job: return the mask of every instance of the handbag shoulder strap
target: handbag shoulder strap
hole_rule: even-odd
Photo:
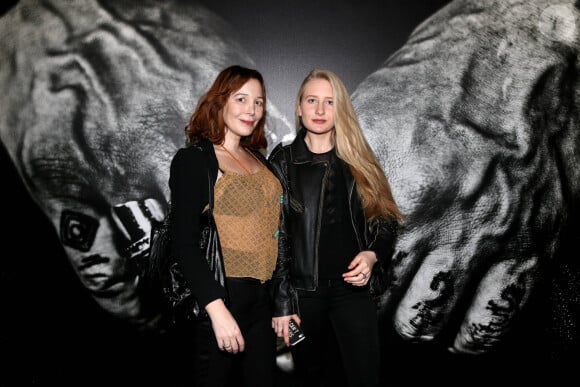
[[[209,211],[213,211],[214,194],[214,190],[213,190],[215,182],[213,181],[211,171],[209,167],[208,169],[208,189],[209,207]]]
[[[216,182],[216,177],[214,177],[213,168],[214,163],[217,167],[217,158],[214,151],[213,144],[209,143],[209,145],[204,148],[204,154],[206,155],[208,168],[207,167],[208,181],[208,192],[209,208],[213,213],[214,203],[214,186]]]

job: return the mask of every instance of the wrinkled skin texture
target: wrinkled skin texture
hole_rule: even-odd
[[[127,248],[139,238],[148,235],[149,219],[163,217],[169,193],[167,185],[170,160],[177,148],[185,145],[183,129],[200,96],[209,86],[219,71],[232,63],[255,67],[239,46],[227,36],[223,20],[192,2],[112,1],[31,1],[23,0],[0,19],[0,90],[0,137],[32,197],[51,221],[80,280],[103,309],[140,327],[147,327],[155,321],[156,311],[148,309],[140,290],[137,266],[129,259],[148,246],[144,243],[129,255]],[[135,221],[130,217],[117,217],[122,223],[115,223],[111,207],[128,202],[145,203],[146,198],[160,211],[146,214],[140,225],[141,235],[123,235],[123,222]],[[290,132],[289,124],[280,117],[275,106],[269,105],[268,140],[272,146]]]
[[[416,341],[432,341],[451,330],[450,350],[462,353],[483,353],[496,346],[508,333],[547,273],[576,261],[563,251],[563,235],[568,235],[577,215],[580,196],[580,137],[579,126],[580,82],[579,3],[570,0],[488,1],[453,1],[416,28],[405,45],[388,59],[383,66],[364,80],[353,94],[354,103],[366,135],[389,176],[394,195],[405,216],[391,267],[391,286],[381,299],[381,313],[394,319],[395,330],[404,338]]]
[[[577,224],[579,195],[578,80],[578,12],[572,1],[495,1],[458,1],[450,4],[417,28],[406,45],[360,85],[352,96],[366,134],[385,168],[397,200],[406,216],[393,260],[391,287],[381,299],[381,314],[394,319],[397,332],[409,340],[426,341],[436,340],[445,329],[454,333],[450,346],[460,352],[484,352],[500,343],[530,299],[548,266],[556,262],[569,263],[561,253],[564,237],[574,233],[571,224]],[[112,216],[114,206],[150,200],[165,209],[169,163],[175,150],[183,144],[183,128],[197,99],[223,67],[232,63],[253,64],[227,36],[220,18],[188,2],[107,1],[93,2],[23,0],[0,20],[0,137],[30,193],[53,224],[80,279],[101,306],[113,315],[147,327],[154,315],[143,303],[135,268],[126,247],[137,240],[123,236],[119,226],[132,222],[131,216]],[[289,138],[290,127],[270,103],[268,129],[269,147]],[[559,282],[554,295],[560,303],[571,287]],[[578,271],[565,270],[569,283],[578,283]],[[573,18],[558,17],[562,9]]]

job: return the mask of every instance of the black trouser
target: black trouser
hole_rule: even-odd
[[[380,358],[377,315],[376,307],[369,294],[368,287],[355,287],[346,283],[341,279],[329,281],[320,281],[317,291],[306,291],[298,290],[298,299],[301,323],[306,339],[292,348],[292,354],[298,379],[301,386],[319,386],[328,385],[328,380],[342,368],[345,374],[347,386],[379,386],[379,366]],[[329,347],[328,334],[333,331],[340,356],[327,351]],[[330,364],[330,370],[325,364],[328,359],[336,359],[334,364]],[[342,360],[342,364],[335,362]]]
[[[236,354],[232,354],[219,350],[211,324],[209,320],[197,324],[195,335],[196,339],[195,366],[196,386],[209,386],[214,387],[230,385],[251,387],[258,386],[271,387],[273,383],[276,361],[276,337],[271,325],[272,313],[270,299],[266,284],[260,284],[259,280],[233,278],[227,277],[226,282],[229,298],[228,308],[238,323],[245,341],[245,350]]]

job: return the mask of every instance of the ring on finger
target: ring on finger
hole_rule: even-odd
[[[367,278],[367,274],[366,274],[362,272],[361,271],[361,275],[362,275],[364,280],[368,279]]]

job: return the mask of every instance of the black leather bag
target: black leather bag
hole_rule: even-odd
[[[149,281],[156,283],[161,287],[163,295],[169,306],[171,317],[173,323],[201,320],[208,317],[205,309],[201,308],[198,303],[181,271],[179,263],[171,255],[171,240],[170,236],[171,218],[171,204],[169,210],[163,222],[153,223],[150,237],[149,276]],[[209,207],[200,215],[200,224],[201,234],[199,244],[202,254],[207,261],[216,281],[223,286],[225,282],[225,275],[222,252],[218,234],[213,215],[213,183],[208,170],[209,188]]]

